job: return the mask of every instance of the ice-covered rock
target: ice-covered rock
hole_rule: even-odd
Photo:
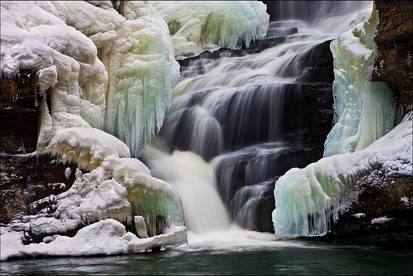
[[[172,227],[164,234],[158,235],[153,237],[140,239],[132,233],[126,231],[124,225],[117,221],[112,219],[107,219],[95,223],[85,227],[80,230],[72,237],[56,235],[53,238],[37,244],[23,245],[20,232],[9,232],[2,227],[2,247],[0,259],[3,260],[13,257],[36,256],[76,256],[81,255],[85,256],[90,255],[107,255],[131,253],[139,252],[156,247],[176,245],[176,242],[185,243],[186,239],[185,227],[181,226]]]
[[[273,219],[275,231],[278,235],[297,236],[318,236],[326,234],[329,229],[329,221],[331,216],[337,221],[341,205],[345,204],[342,197],[348,189],[364,176],[369,174],[375,164],[380,164],[385,174],[389,176],[393,174],[408,176],[413,176],[413,154],[412,150],[413,136],[413,113],[409,112],[401,123],[388,133],[364,149],[349,153],[339,154],[324,158],[302,169],[295,168],[290,170],[277,181],[274,192],[276,208],[273,213]]]
[[[339,153],[350,152],[364,148],[392,129],[400,118],[398,116],[392,92],[384,82],[370,81],[372,68],[374,60],[374,43],[373,39],[376,25],[376,13],[371,7],[360,12],[357,18],[352,24],[352,29],[341,35],[330,44],[334,60],[334,72],[335,78],[333,86],[335,117],[335,123],[326,140],[325,144],[324,157]]]
[[[266,7],[262,2],[256,1],[202,1],[198,2],[182,1],[154,1],[153,5],[160,13],[168,24],[173,43],[176,56],[195,55],[199,54],[203,49],[215,49],[218,47],[224,47],[234,49],[238,49],[244,44],[248,47],[254,40],[265,37],[269,22],[269,16],[266,12]]]

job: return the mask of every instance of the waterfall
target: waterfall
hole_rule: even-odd
[[[324,149],[324,142],[332,126],[333,115],[332,104],[333,59],[329,48],[330,42],[356,18],[354,11],[367,3],[354,2],[325,4],[309,18],[293,13],[287,13],[282,16],[271,14],[272,18],[265,38],[255,41],[251,48],[233,50],[224,48],[211,52],[206,51],[197,56],[180,60],[181,76],[172,93],[172,103],[166,115],[164,123],[158,138],[164,142],[164,153],[149,147],[144,154],[144,159],[155,175],[173,184],[183,203],[186,223],[190,231],[204,234],[228,227],[231,222],[248,229],[269,232],[274,232],[271,216],[274,204],[273,189],[278,178],[293,167],[303,167],[322,158]],[[219,208],[228,218],[216,218]],[[285,7],[294,6],[294,3],[280,3]],[[275,4],[270,4],[268,10],[272,10]]]
[[[157,177],[165,180],[173,186],[179,195],[183,203],[185,222],[188,230],[197,233],[203,233],[219,229],[225,229],[229,228],[230,222],[229,217],[223,203],[216,190],[216,185],[212,169],[203,159],[194,153],[175,151],[170,155],[153,147],[149,146],[145,149],[143,157],[149,164],[152,170],[152,174]]]

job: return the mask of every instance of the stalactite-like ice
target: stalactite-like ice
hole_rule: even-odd
[[[269,16],[266,12],[266,7],[262,2],[256,1],[201,1],[197,2],[181,1],[172,2],[168,1],[154,1],[153,5],[161,14],[168,24],[173,43],[176,56],[195,55],[206,49],[213,49],[219,47],[223,47],[235,49],[240,48],[244,42],[247,48],[253,40],[265,37],[269,22]]]
[[[397,113],[391,92],[384,83],[368,81],[369,74],[374,57],[374,44],[373,39],[376,21],[375,11],[370,8],[360,13],[351,30],[343,34],[330,44],[334,56],[335,78],[334,88],[335,98],[336,124],[330,133],[326,142],[325,153],[326,157],[302,169],[294,168],[290,170],[277,181],[274,190],[276,208],[273,212],[273,221],[276,234],[290,236],[317,236],[326,234],[329,229],[330,217],[337,221],[340,208],[353,199],[346,199],[344,195],[349,188],[355,185],[358,179],[369,173],[375,164],[381,164],[386,174],[392,174],[394,167],[398,167],[398,173],[404,175],[413,175],[412,168],[412,112],[407,115],[402,123],[388,133],[397,120]]]
[[[116,31],[116,37],[107,40],[108,33],[95,34],[91,38],[102,50],[101,58],[109,73],[109,85],[107,95],[107,107],[105,121],[105,130],[123,140],[129,147],[133,156],[139,155],[143,145],[151,139],[155,132],[159,130],[162,124],[165,112],[170,101],[170,95],[179,75],[179,66],[174,58],[171,41],[167,25],[146,2],[142,7],[140,3],[128,2],[123,5],[127,17],[134,18],[136,15],[130,11],[139,11],[139,9],[145,9],[140,17],[124,22]]]
[[[324,157],[339,153],[350,152],[364,148],[392,129],[397,118],[395,104],[393,100],[393,94],[386,83],[369,81],[374,59],[374,37],[376,22],[376,12],[371,13],[371,8],[360,12],[356,20],[352,23],[353,28],[330,43],[334,59],[334,70],[335,78],[333,86],[335,117],[335,125],[326,139]]]

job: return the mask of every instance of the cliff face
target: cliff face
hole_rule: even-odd
[[[377,46],[377,54],[372,79],[380,81],[386,81],[390,87],[399,97],[399,102],[409,109],[413,109],[413,2],[409,1],[381,1],[374,1],[379,17],[379,22],[377,26],[377,33],[374,40]]]
[[[38,157],[35,153],[29,154],[35,151],[38,133],[38,123],[39,109],[36,104],[38,95],[37,90],[38,86],[36,74],[29,71],[20,72],[20,77],[12,79],[1,78],[0,101],[0,200],[0,223],[8,223],[17,213],[24,212],[28,214],[34,213],[38,207],[46,206],[35,206],[31,203],[52,194],[58,194],[68,189],[74,181],[75,166],[67,166],[57,163],[54,159],[47,156]],[[67,167],[72,169],[65,173]]]

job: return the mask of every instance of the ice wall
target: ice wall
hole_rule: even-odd
[[[396,116],[396,106],[393,98],[393,94],[386,83],[369,81],[374,60],[374,44],[373,40],[376,26],[376,13],[370,8],[360,12],[357,18],[352,24],[353,28],[340,36],[331,43],[331,49],[334,59],[334,69],[335,79],[333,85],[335,120],[335,125],[326,139],[324,157],[339,153],[350,152],[364,148],[392,129],[398,116]]]
[[[353,23],[351,30],[341,35],[331,43],[331,48],[334,58],[335,79],[334,86],[336,124],[328,136],[325,146],[325,158],[302,169],[294,168],[290,170],[277,181],[274,190],[276,208],[273,212],[273,221],[276,234],[290,236],[318,236],[326,234],[329,229],[330,219],[337,220],[341,207],[349,203],[352,199],[345,196],[346,191],[355,184],[358,179],[367,174],[375,163],[382,164],[386,173],[392,173],[393,169],[398,167],[401,174],[412,175],[412,113],[408,114],[402,123],[392,130],[398,117],[392,94],[384,83],[368,81],[374,57],[374,44],[373,39],[376,22],[375,11],[370,8],[360,12],[357,19]]]
[[[195,2],[185,1],[174,2],[168,1],[153,1],[153,5],[160,13],[168,24],[173,43],[176,56],[195,55],[199,54],[202,50],[223,47],[234,49],[240,48],[244,44],[248,47],[253,40],[265,37],[269,22],[269,16],[266,12],[266,7],[262,2],[254,1],[199,1]]]
[[[18,77],[20,70],[29,70],[38,75],[39,86],[40,124],[36,154],[51,154],[61,163],[71,162],[78,165],[75,183],[68,191],[56,197],[47,198],[37,204],[44,207],[35,216],[24,216],[20,221],[14,221],[9,229],[27,233],[27,241],[44,237],[49,240],[59,233],[65,235],[89,224],[105,219],[112,218],[128,225],[133,225],[133,216],[145,216],[149,234],[154,235],[171,227],[183,224],[182,203],[168,183],[152,177],[148,168],[138,160],[132,158],[128,146],[115,137],[100,130],[104,127],[131,145],[133,155],[137,155],[141,144],[148,140],[162,121],[172,86],[178,75],[178,64],[173,59],[173,51],[166,24],[146,2],[122,2],[122,15],[110,8],[111,3],[107,2],[104,10],[85,2],[50,1],[24,2],[1,1],[1,77],[12,79]],[[4,247],[2,233],[2,252]],[[22,241],[13,241],[20,245]]]

